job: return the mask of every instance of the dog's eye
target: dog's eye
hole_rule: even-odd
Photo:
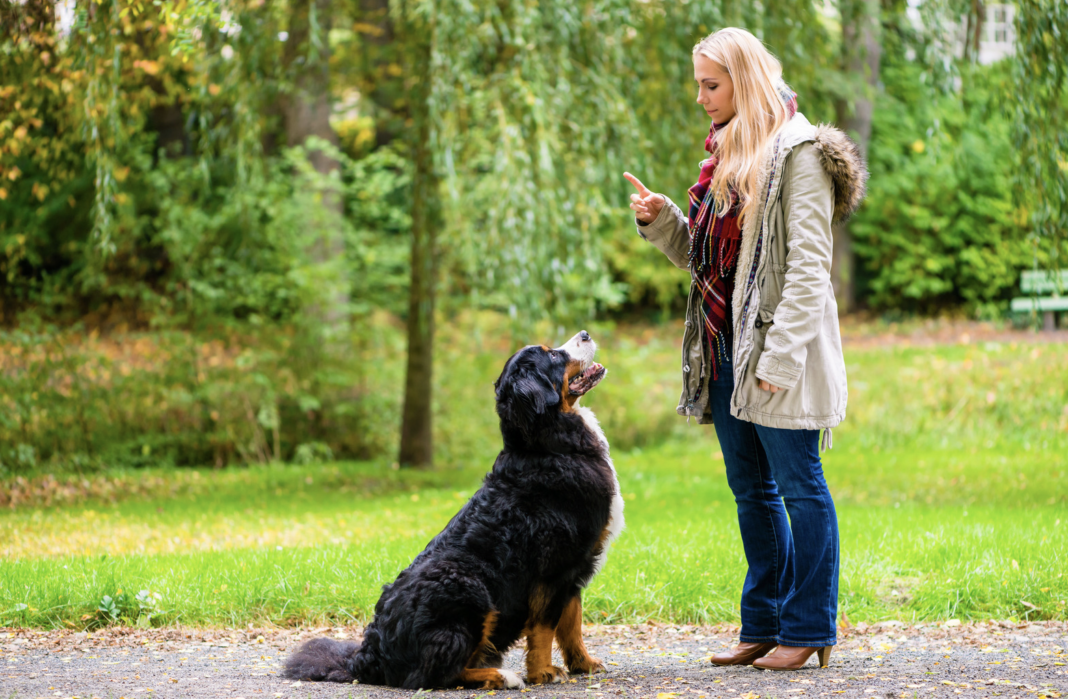
[[[552,359],[556,359],[557,357],[557,353],[554,351],[550,351],[550,356]]]

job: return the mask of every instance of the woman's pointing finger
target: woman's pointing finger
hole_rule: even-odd
[[[640,181],[640,180],[628,172],[623,172],[624,176],[638,191],[643,198],[653,193]]]

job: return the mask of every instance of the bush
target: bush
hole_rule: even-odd
[[[959,307],[974,317],[988,319],[1006,315],[1009,300],[1018,293],[1020,271],[1032,265],[1032,249],[1025,236],[1026,215],[1013,207],[1011,177],[1015,165],[1006,106],[1011,97],[1008,62],[987,66],[964,67],[962,92],[928,102],[916,100],[914,92],[922,82],[920,65],[891,56],[881,70],[886,89],[877,99],[870,150],[868,199],[851,226],[858,263],[858,294],[876,311],[932,313]]]
[[[199,336],[179,331],[117,334],[107,337],[44,326],[0,334],[0,475],[28,473],[37,470],[91,471],[101,467],[137,467],[151,465],[221,465],[298,459],[306,462],[330,458],[369,458],[392,448],[392,437],[400,412],[396,390],[400,365],[380,362],[381,357],[400,355],[399,333],[369,332],[370,325],[357,326],[351,333],[328,342],[313,328],[291,324],[257,331],[205,333]]]

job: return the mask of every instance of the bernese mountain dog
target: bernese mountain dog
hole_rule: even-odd
[[[385,585],[361,644],[318,638],[305,643],[287,659],[284,676],[291,679],[361,683],[406,688],[524,688],[524,682],[513,672],[501,669],[504,653],[520,639],[527,639],[525,682],[532,684],[563,682],[570,673],[604,672],[604,665],[588,653],[581,635],[581,591],[604,564],[608,547],[624,526],[622,500],[607,441],[593,412],[578,405],[580,397],[598,385],[607,371],[593,360],[597,345],[584,330],[556,349],[537,344],[522,348],[509,359],[495,385],[503,447],[481,487],[392,584]],[[552,665],[552,645],[555,639],[568,670]]]

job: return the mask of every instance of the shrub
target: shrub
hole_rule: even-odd
[[[1009,299],[1017,294],[1020,270],[1032,266],[1032,252],[1025,235],[1026,218],[1012,203],[1011,177],[1015,164],[1005,103],[1011,98],[1007,63],[963,68],[963,90],[930,102],[916,100],[914,93],[921,82],[921,67],[913,62],[891,58],[881,70],[886,89],[877,100],[869,153],[870,178],[866,203],[851,226],[858,263],[858,294],[876,311],[933,313],[959,307],[974,317],[985,319],[1005,315]]]

